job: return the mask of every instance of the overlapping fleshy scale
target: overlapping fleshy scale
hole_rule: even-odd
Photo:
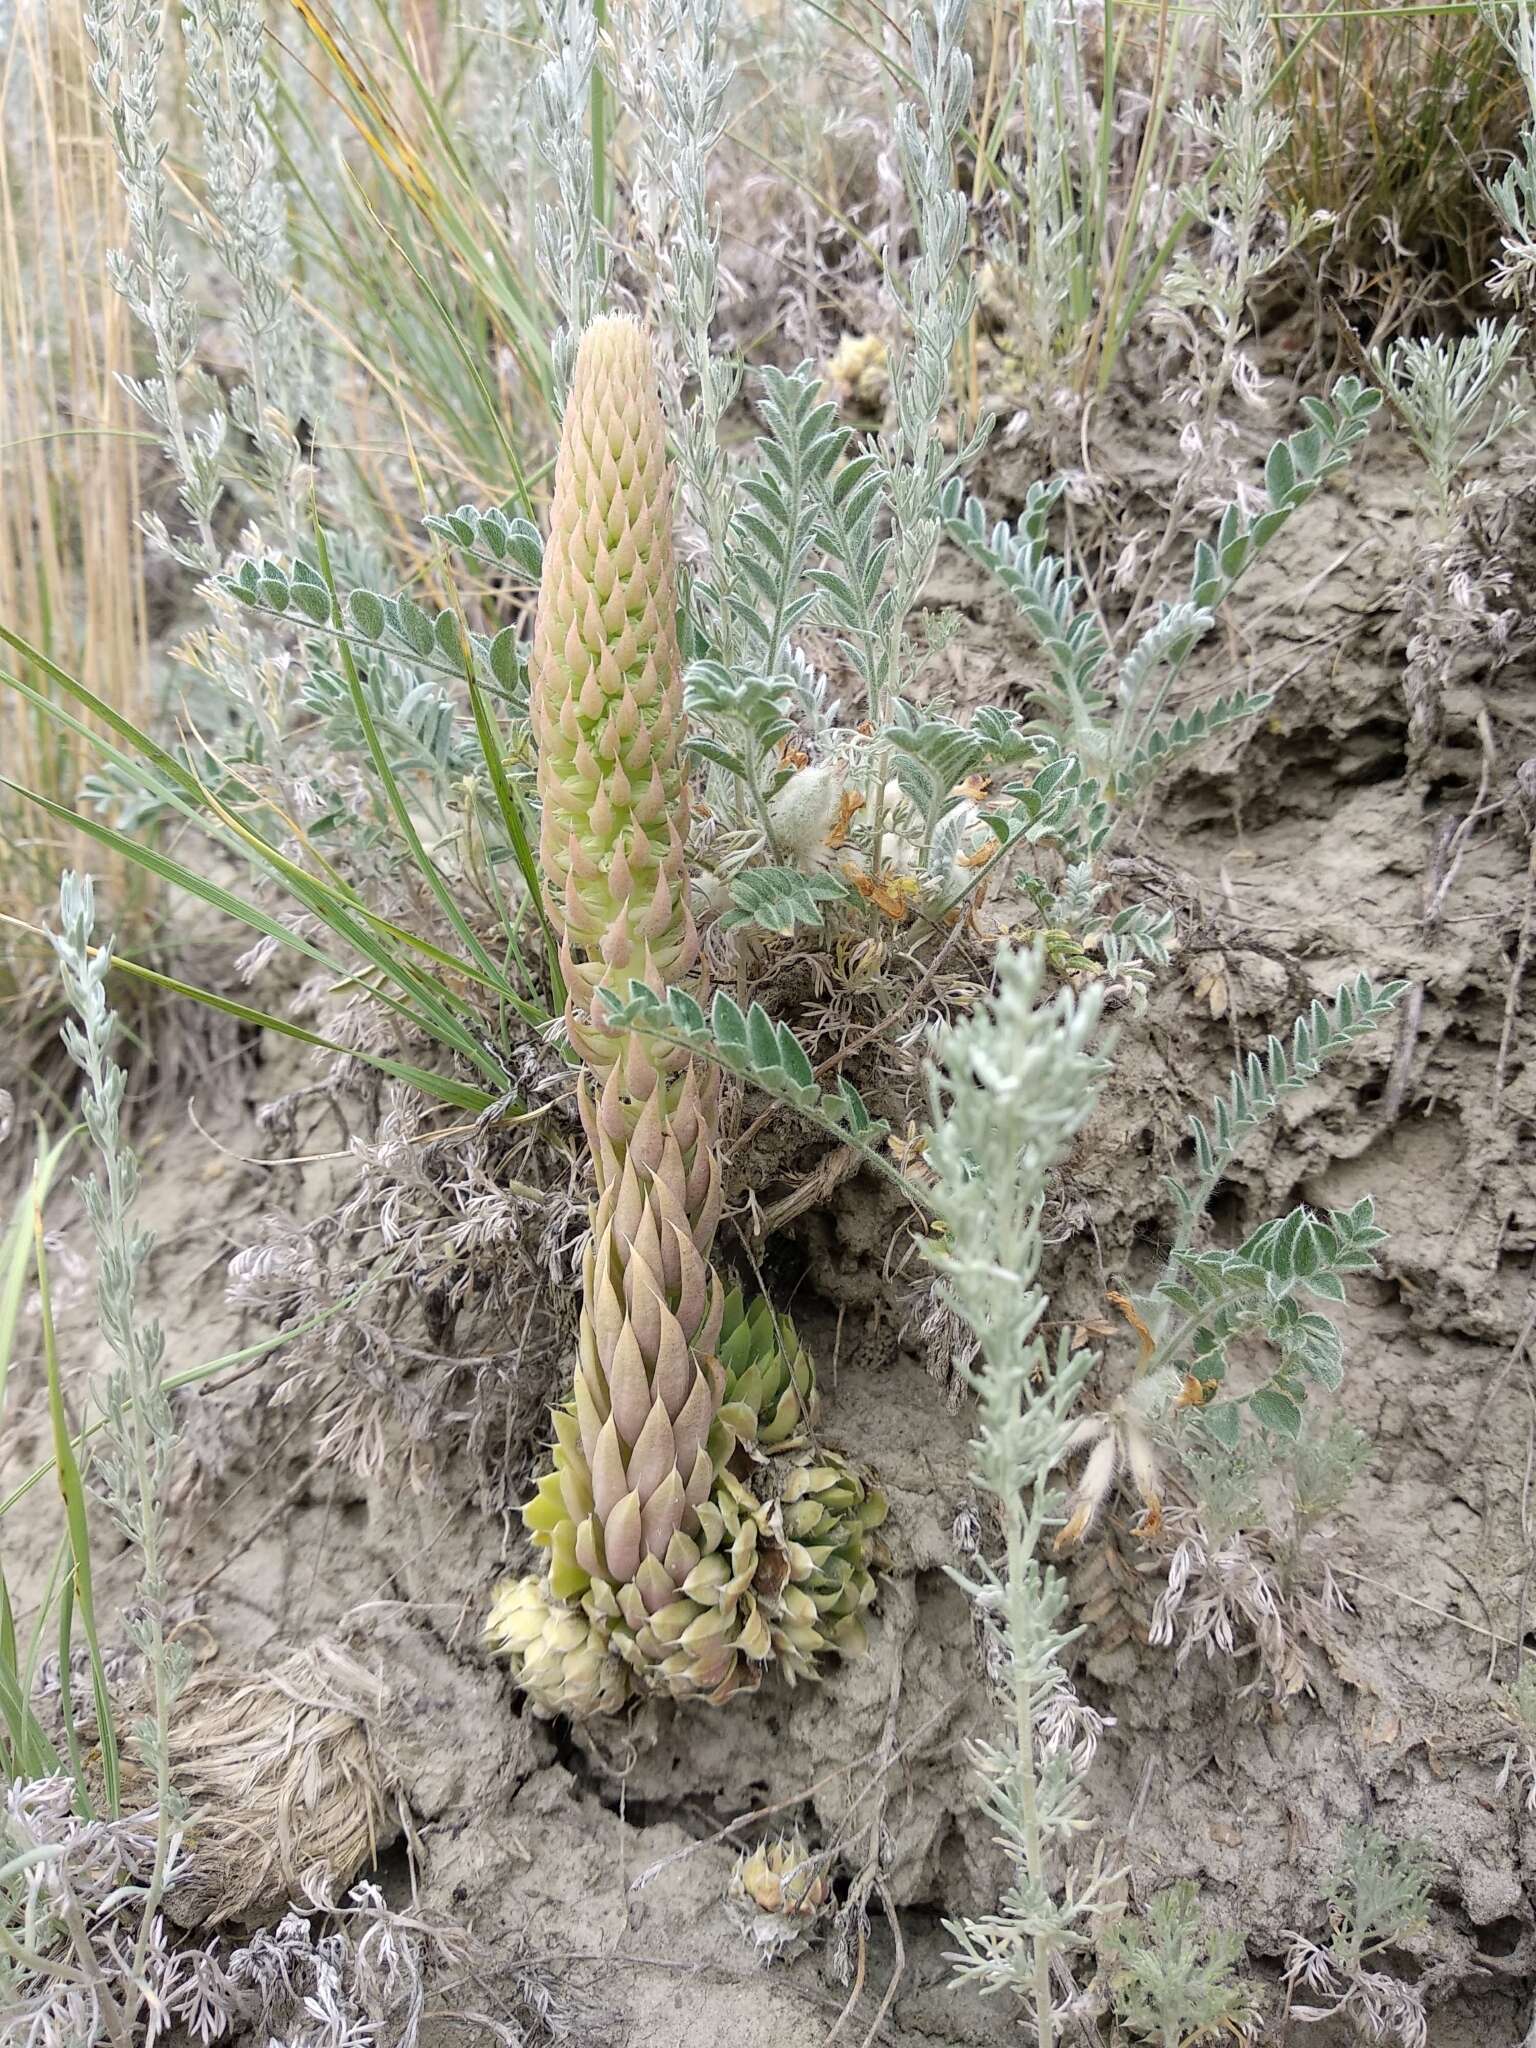
[[[816,1411],[814,1373],[787,1320],[723,1290],[710,1259],[721,1207],[717,1073],[635,1032],[611,1030],[602,996],[640,981],[658,991],[692,980],[700,949],[689,906],[683,690],[676,628],[671,481],[651,342],[632,320],[602,319],[583,336],[566,405],[530,669],[547,908],[559,938],[571,1037],[584,1063],[578,1095],[596,1178],[572,1396],[554,1416],[554,1458],[524,1516],[548,1563],[543,1579],[512,1582],[498,1592],[492,1630],[536,1704],[552,1711],[603,1712],[623,1702],[615,1670],[640,1689],[724,1699],[780,1656],[793,1676],[824,1648],[851,1647],[871,1589],[865,1542],[877,1498],[810,1443]]]
[[[747,1306],[733,1290],[722,1321],[727,1395],[711,1437],[712,1484],[697,1506],[695,1532],[677,1541],[670,1597],[649,1605],[640,1582],[618,1588],[587,1570],[579,1550],[579,1531],[587,1515],[574,1406],[557,1411],[554,1462],[524,1512],[525,1525],[550,1559],[545,1584],[633,1672],[637,1690],[720,1701],[756,1684],[774,1663],[791,1682],[814,1675],[818,1657],[857,1654],[865,1647],[864,1615],[875,1597],[875,1573],[887,1558],[878,1531],[887,1509],[880,1493],[845,1459],[784,1428],[793,1403],[803,1417],[815,1413],[814,1373],[790,1321],[759,1300]]]

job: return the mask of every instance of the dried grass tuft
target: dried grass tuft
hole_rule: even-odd
[[[170,1742],[171,1775],[187,1806],[183,1852],[166,1910],[181,1927],[216,1925],[240,1915],[271,1916],[316,1883],[336,1895],[369,1865],[395,1831],[396,1780],[381,1748],[380,1729],[386,1694],[382,1680],[333,1639],[319,1638],[258,1675],[211,1670],[192,1677],[178,1701]]]

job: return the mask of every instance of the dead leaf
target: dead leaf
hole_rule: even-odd
[[[1383,1746],[1397,1743],[1401,1734],[1401,1719],[1397,1713],[1388,1708],[1372,1715],[1366,1724],[1363,1739],[1367,1746]]]
[[[1144,1364],[1156,1351],[1156,1340],[1130,1298],[1121,1293],[1111,1290],[1107,1294],[1107,1298],[1120,1312],[1136,1333],[1140,1342],[1140,1364]]]
[[[1194,994],[1196,1002],[1206,1002],[1212,1020],[1219,1020],[1226,1015],[1230,1006],[1230,987],[1224,959],[1220,954],[1206,957],[1206,962],[1196,979]]]
[[[1073,1350],[1084,1349],[1093,1337],[1109,1337],[1117,1334],[1117,1325],[1103,1319],[1090,1318],[1078,1322],[1074,1325],[1072,1339]]]
[[[865,804],[865,798],[859,793],[845,789],[840,797],[837,811],[824,842],[829,849],[837,849],[846,844],[852,819]]]

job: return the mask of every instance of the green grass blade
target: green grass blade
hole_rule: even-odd
[[[179,861],[99,820],[86,815],[0,775],[0,786],[33,804],[55,820],[68,824],[176,890],[200,900],[215,910],[303,955],[340,980],[349,978],[347,967],[305,939],[289,931],[279,920]]]
[[[58,1600],[58,1635],[57,1650],[60,1672],[60,1701],[67,1758],[74,1785],[77,1809],[87,1819],[95,1819],[96,1812],[85,1771],[83,1754],[76,1722],[71,1665],[76,1582],[72,1571],[65,1576]]]
[[[0,1560],[0,1717],[5,1729],[5,1768],[11,1776],[35,1777],[49,1775],[62,1767],[58,1753],[32,1712],[29,1681],[24,1680],[19,1661],[13,1608],[2,1564]],[[6,1394],[17,1325],[33,1251],[31,1203],[25,1199],[18,1204],[0,1247],[0,1437],[3,1441]],[[44,1200],[70,1139],[61,1140],[50,1146],[40,1133],[34,1165],[33,1199]]]
[[[0,1720],[4,1725],[4,1740],[0,1742],[0,1759],[7,1777],[29,1779],[53,1775],[62,1768],[62,1760],[32,1711],[20,1672],[13,1610],[3,1568],[0,1564]]]
[[[70,1657],[74,1608],[78,1609],[90,1664],[107,1812],[114,1818],[120,1813],[119,1765],[110,1694],[100,1650],[94,1605],[88,1508],[84,1486],[65,1407],[48,1276],[42,1198],[34,1188],[32,1217],[34,1248],[50,1418],[57,1475],[64,1504],[71,1569],[60,1607],[60,1677],[70,1754],[82,1807],[89,1814],[91,1808],[74,1734]]]
[[[542,875],[536,860],[523,806],[508,777],[494,715],[474,672],[466,646],[464,670],[477,736],[505,832],[543,933],[553,1010],[557,1013],[564,1009],[566,993],[557,940],[545,907]]]
[[[269,866],[278,880],[293,888],[295,877],[319,890],[331,890],[353,915],[363,918],[377,933],[409,948],[435,964],[500,994],[504,993],[504,978],[498,973],[489,974],[373,910],[341,879],[313,877],[220,805],[195,777],[183,777],[178,789],[155,779],[144,761],[108,742],[102,735],[7,670],[0,668],[0,681],[10,686],[42,713],[91,745],[146,793],[163,802],[233,856]],[[318,954],[311,955],[342,979],[350,978],[345,967]],[[281,926],[272,934],[288,945],[299,943]],[[534,1012],[527,1019],[538,1026],[548,1022],[547,1015]],[[37,792],[23,791],[34,802],[44,801]],[[89,830],[88,821],[72,813],[76,823]]]
[[[193,1001],[255,1027],[271,1031],[320,1050],[355,1058],[390,1077],[407,1083],[447,1105],[479,1113],[501,1098],[473,1085],[352,1046],[345,1046],[275,1014],[267,1013],[203,987],[180,980],[113,953],[113,967],[162,990]]]
[[[302,903],[405,993],[406,1000],[381,987],[371,990],[376,999],[458,1052],[499,1086],[508,1078],[499,1060],[455,1017],[456,1000],[440,982],[426,980],[404,964],[340,901],[338,893],[295,870],[289,884]],[[293,932],[269,914],[165,854],[113,828],[0,776],[1,785],[167,883],[323,966],[338,982],[356,979],[356,973]]]
[[[149,757],[162,772],[195,796],[198,790],[195,780],[177,759],[121,712],[37,648],[0,622],[0,642],[10,647],[27,664],[38,667],[69,696],[89,710],[137,752]],[[5,671],[0,671],[0,679],[18,688],[34,702],[46,710],[54,708],[46,697],[32,690]]]

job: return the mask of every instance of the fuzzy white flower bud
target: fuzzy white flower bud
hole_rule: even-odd
[[[841,771],[830,765],[817,764],[797,771],[769,802],[768,815],[777,845],[787,860],[802,866],[814,861],[824,848],[837,816],[844,788]]]

